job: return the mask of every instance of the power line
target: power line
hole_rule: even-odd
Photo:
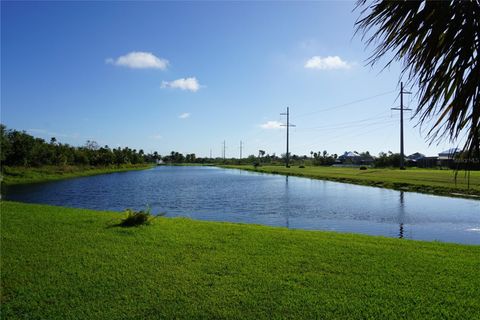
[[[375,116],[363,119],[350,121],[346,122],[332,124],[328,124],[319,126],[304,128],[299,131],[306,131],[316,129],[338,129],[347,126],[347,127],[354,126],[365,125],[369,125],[368,123],[366,124],[364,123],[374,120],[378,120],[387,118],[389,117],[385,115],[389,112],[385,111]]]
[[[329,143],[330,143],[364,135],[372,132],[390,127],[396,120],[390,120],[379,122],[369,124],[342,135],[340,135],[335,131],[335,137],[327,139]],[[316,144],[320,142],[320,139],[316,139],[313,141],[302,144],[302,146],[311,146]],[[367,129],[366,131],[361,129]],[[326,139],[324,137],[322,140]]]
[[[362,135],[364,134],[362,129],[366,128],[368,130],[367,133],[381,129],[385,126],[385,125],[389,126],[398,120],[393,119],[389,119],[389,117],[378,117],[378,115],[385,114],[389,111],[384,111],[376,116],[363,119],[357,120],[341,123],[311,128],[306,129],[320,129],[318,130],[310,130],[316,132],[326,130],[335,134],[333,140],[329,138],[329,142],[334,141],[338,141],[346,138],[352,136]],[[346,129],[352,129],[352,132],[345,135],[339,135],[338,130],[343,130]],[[302,143],[301,146],[313,145],[319,143],[321,139],[314,139],[314,142]],[[264,141],[263,140],[263,144],[268,144],[273,141],[276,137],[272,137]],[[374,129],[371,128],[381,126],[382,128]],[[300,131],[305,132],[302,128]],[[322,140],[326,138],[322,138]]]
[[[364,127],[369,127],[380,124],[386,123],[393,119],[387,118],[382,118],[372,122],[364,123],[352,124],[335,127],[328,127],[320,128],[315,130],[311,130],[308,132],[314,132],[319,133],[317,132],[334,131],[339,131],[349,129],[354,130],[358,128],[358,129],[362,129]]]
[[[375,98],[389,94],[395,92],[395,90],[391,90],[391,91],[386,92],[364,98],[363,98],[349,102],[335,106],[315,111],[298,115],[297,118],[306,116],[318,113],[325,112],[336,109],[344,107],[358,103],[374,99]]]
[[[370,100],[383,96],[390,94],[397,90],[392,90],[385,92],[381,93],[367,97],[355,100],[335,106],[299,115],[296,117],[303,117],[344,107]],[[343,128],[338,125],[343,126],[352,127],[361,125],[359,124],[365,122],[372,120],[383,119],[385,117],[376,117],[378,116],[349,122],[334,124],[320,126],[307,128],[302,129],[301,131],[313,129],[326,129],[330,128],[336,130]],[[281,113],[280,115],[287,115],[287,125],[281,125],[287,128],[287,144],[286,165],[289,166],[289,127],[294,127],[294,125],[291,125],[289,121],[289,110],[287,107],[287,113]],[[265,131],[259,130],[251,135],[248,140],[252,139]],[[375,122],[371,123],[366,123],[363,125],[368,126],[375,125],[380,123]],[[398,100],[398,94],[396,98]],[[240,143],[243,144],[243,142]]]
[[[358,103],[366,101],[395,92],[395,90],[391,90],[391,91],[386,92],[371,96],[359,99],[342,104],[332,107],[307,113],[302,114],[295,117],[300,117],[307,116],[313,114],[329,111],[335,109],[340,108]],[[264,129],[260,129],[249,136],[247,140],[250,140],[258,136],[263,133],[264,133]],[[316,128],[318,127],[315,127],[311,128],[304,128],[307,129],[311,129]],[[398,99],[398,95],[397,98],[395,99]]]

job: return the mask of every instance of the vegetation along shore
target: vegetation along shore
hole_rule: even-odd
[[[56,138],[52,137],[49,142],[31,135],[24,131],[9,129],[4,125],[0,123],[0,147],[1,177],[2,185],[6,185],[43,182],[85,176],[133,170],[138,170],[152,167],[159,156],[157,152],[146,154],[142,149],[138,150],[125,147],[111,148],[107,146],[100,146],[94,141],[88,140],[84,146],[75,146],[58,142]]]
[[[433,242],[412,241],[360,235],[298,230],[251,225],[197,221],[183,218],[157,218],[148,226],[124,228],[117,226],[124,214],[1,201],[0,205],[2,227],[1,294],[2,316],[6,318],[78,319],[173,318],[183,319],[216,318],[268,319],[275,318],[311,319],[354,318],[412,319],[429,318],[473,319],[480,317],[480,280],[478,276],[480,247]]]

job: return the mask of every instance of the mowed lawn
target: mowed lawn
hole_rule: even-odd
[[[116,213],[7,202],[1,204],[1,314],[6,319],[289,319],[480,319],[480,246],[474,246],[402,240],[377,237],[326,232],[293,230],[261,226],[198,221],[181,218],[156,218],[150,226],[123,228],[116,226],[122,214]]]
[[[366,170],[359,170],[359,168],[338,167],[324,166],[309,166],[302,168],[295,166],[288,168],[281,166],[260,166],[255,170],[259,172],[283,174],[344,182],[411,191],[446,195],[458,193],[470,195],[480,195],[480,171],[470,171],[469,178],[464,171],[459,171],[456,178],[454,170],[423,169],[417,168],[409,168],[405,170],[386,168],[369,168]],[[234,168],[255,171],[253,165],[238,165],[234,166],[223,166],[227,168]]]

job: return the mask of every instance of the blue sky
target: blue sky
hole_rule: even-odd
[[[369,54],[359,36],[354,36],[354,23],[358,15],[353,2],[247,2],[43,2],[1,2],[1,122],[12,128],[23,130],[46,139],[55,136],[59,141],[81,146],[88,139],[111,147],[124,146],[167,154],[172,150],[207,157],[211,149],[214,156],[220,156],[222,142],[226,139],[228,157],[238,157],[240,139],[244,142],[244,155],[257,154],[259,149],[278,154],[285,152],[285,128],[276,128],[285,119],[278,114],[290,106],[291,122],[297,126],[291,129],[291,152],[298,154],[309,154],[313,150],[340,154],[347,150],[366,151],[376,154],[381,151],[398,151],[399,115],[389,108],[399,105],[397,97],[400,66],[395,64],[381,72],[382,66],[364,66]],[[432,156],[451,145],[445,143],[429,146],[414,119],[405,123],[406,154],[420,151]],[[415,108],[414,96],[406,97],[407,106]]]

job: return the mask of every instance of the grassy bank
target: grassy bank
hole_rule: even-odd
[[[115,226],[121,215],[116,213],[7,202],[1,202],[1,287],[2,318],[69,319],[195,319],[204,318],[269,319],[273,318],[318,319],[348,318],[407,319],[433,318],[472,319],[480,317],[480,258],[480,246],[470,246],[401,240],[367,236],[306,231],[250,225],[194,221],[180,218],[157,218],[150,227],[122,228]]]
[[[162,165],[169,166],[188,166],[186,167],[195,166],[215,166],[215,164],[213,163],[165,163]]]
[[[300,168],[296,166],[288,168],[281,166],[261,166],[256,169],[250,165],[240,165],[230,166],[221,166],[223,167],[269,173],[289,175],[305,177],[349,183],[400,190],[452,196],[480,196],[480,171],[474,171],[470,172],[470,186],[464,172],[459,172],[455,182],[454,171],[450,170],[423,169],[415,168],[406,170],[377,168],[370,168],[366,170],[359,170],[359,168],[337,167],[326,167],[320,166]]]
[[[153,164],[137,164],[133,165],[127,165],[103,167],[79,166],[45,166],[36,168],[32,167],[4,167],[3,170],[2,183],[8,185],[43,182],[71,178],[118,172],[136,170],[141,170],[153,167]]]

